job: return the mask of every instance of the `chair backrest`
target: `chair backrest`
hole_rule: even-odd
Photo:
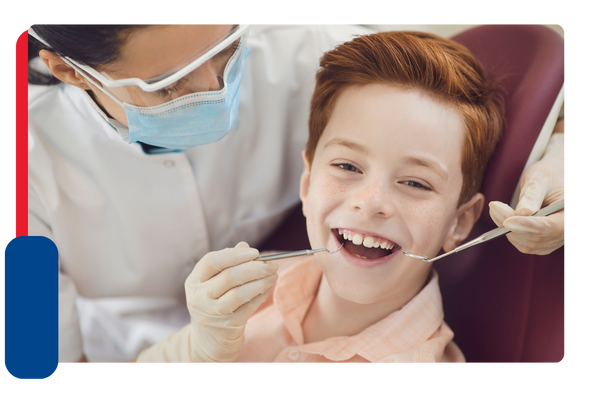
[[[533,256],[520,253],[504,237],[435,262],[435,267],[439,274],[446,321],[455,333],[455,339],[468,361],[481,362],[561,361],[564,353],[564,254],[562,248],[547,256]],[[482,188],[487,202],[497,200],[509,203],[528,158],[561,90],[564,79],[564,43],[562,38],[549,28],[541,26],[480,26],[461,33],[453,38],[470,49],[483,65],[486,71],[500,81],[506,101],[506,121],[503,136],[487,169]],[[263,250],[295,250],[309,248],[305,220],[298,205],[280,226],[259,248]],[[467,241],[495,227],[486,208]]]
[[[440,276],[440,283],[447,322],[455,332],[455,340],[469,361],[517,362],[524,361],[544,362],[561,360],[564,353],[564,253],[562,248],[547,256],[526,255],[519,252],[504,237],[436,262],[435,267]],[[497,200],[509,203],[528,158],[561,90],[564,80],[564,41],[555,31],[543,26],[480,26],[461,33],[453,38],[467,47],[482,63],[486,72],[497,78],[504,90],[506,105],[506,123],[501,142],[488,166],[482,187],[487,202]],[[468,240],[496,227],[492,222],[487,207]]]

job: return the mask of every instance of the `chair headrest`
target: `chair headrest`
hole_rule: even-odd
[[[506,104],[505,125],[502,137],[492,158],[489,163],[483,180],[481,192],[485,195],[486,202],[495,201],[510,202],[531,151],[562,87],[564,80],[564,40],[559,34],[547,27],[539,25],[487,25],[470,29],[457,35],[452,39],[466,46],[482,64],[487,74],[498,81]],[[494,226],[486,206],[481,219]]]

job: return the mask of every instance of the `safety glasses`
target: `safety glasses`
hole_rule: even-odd
[[[235,25],[230,29],[203,39],[197,50],[183,61],[171,67],[170,71],[154,78],[144,79],[137,77],[114,79],[107,73],[98,71],[91,67],[80,63],[66,56],[60,56],[67,64],[85,76],[104,92],[117,101],[143,107],[150,107],[162,104],[186,94],[199,92],[210,91],[206,82],[212,73],[212,78],[222,79],[229,61],[237,55],[244,54],[248,35],[250,29],[250,25]],[[28,33],[45,45],[52,49],[31,27]],[[228,73],[234,74],[239,73],[235,69]]]
[[[222,51],[238,39],[250,31],[250,21],[240,21],[238,25],[231,30],[228,35],[213,47],[200,49],[201,55],[192,62],[177,71],[178,72],[164,74],[158,77],[144,80],[137,78],[117,79],[116,81],[106,74],[102,74],[90,67],[89,67],[67,57],[60,57],[67,62],[76,66],[98,80],[103,85],[110,87],[119,87],[133,85],[139,86],[143,90],[147,92],[152,92],[156,90],[161,89],[179,80],[204,63]],[[29,34],[45,45],[51,47],[30,27],[28,27]]]

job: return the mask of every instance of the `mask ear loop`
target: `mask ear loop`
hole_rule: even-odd
[[[76,66],[67,60],[62,57],[60,58],[81,75],[87,77],[89,82],[90,82],[97,88],[122,107],[125,108],[124,105],[125,103],[120,100],[115,96],[101,86],[97,83],[96,83],[94,79],[90,77],[84,72]]]

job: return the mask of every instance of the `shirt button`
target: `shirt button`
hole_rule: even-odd
[[[165,160],[163,163],[163,164],[166,168],[170,168],[174,166],[175,164],[175,162],[171,160]]]
[[[291,350],[288,354],[288,358],[292,361],[296,361],[299,359],[300,355],[298,351],[296,350]]]

